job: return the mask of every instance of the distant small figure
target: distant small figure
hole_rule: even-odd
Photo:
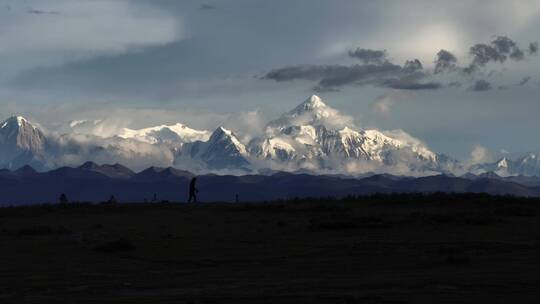
[[[189,187],[189,194],[188,203],[190,203],[193,199],[193,202],[197,203],[197,197],[198,189],[196,188],[196,184],[197,178],[195,177],[194,176],[191,180]]]
[[[157,202],[157,193],[154,193],[153,199],[152,202]]]
[[[239,201],[239,196],[237,193],[235,197],[235,202],[238,203]]]
[[[69,201],[66,195],[64,194],[66,193],[62,193],[59,198],[60,205],[61,204],[68,204],[69,202]]]
[[[111,195],[111,196],[107,202],[107,204],[116,204],[117,202],[117,200],[114,195]]]

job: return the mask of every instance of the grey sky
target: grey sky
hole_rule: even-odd
[[[347,78],[346,84],[317,92],[332,106],[354,117],[358,126],[385,129],[402,129],[426,142],[433,150],[464,159],[475,144],[495,150],[522,151],[540,149],[538,114],[540,110],[540,57],[529,53],[529,44],[540,40],[540,1],[334,1],[310,0],[299,1],[231,0],[224,1],[124,0],[111,1],[30,0],[0,1],[0,63],[0,114],[7,116],[15,113],[27,116],[49,129],[55,129],[69,120],[107,118],[132,127],[144,127],[159,123],[181,122],[200,128],[213,128],[220,124],[235,124],[235,112],[254,121],[272,118],[292,108],[309,96],[322,79],[302,78],[279,82],[264,78],[269,72],[287,67],[310,66],[345,67],[346,73],[365,69],[352,66],[365,64],[358,56],[375,53],[355,50],[384,51],[385,57],[399,73],[376,78]],[[495,46],[509,58],[503,62],[491,59],[471,75],[458,70],[474,62],[477,53],[469,54],[469,48],[478,44],[489,46],[498,36],[509,38],[523,53],[523,59],[508,40],[500,40]],[[458,71],[434,73],[436,56],[443,49],[456,58]],[[418,59],[423,69],[412,74],[407,69],[406,60]],[[338,74],[340,85],[345,74]]]

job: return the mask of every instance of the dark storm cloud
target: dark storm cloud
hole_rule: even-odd
[[[383,86],[394,89],[407,90],[433,90],[442,88],[442,84],[435,82],[419,82],[417,79],[405,77],[398,79],[388,79],[383,82],[382,85]]]
[[[492,89],[492,84],[489,82],[485,80],[480,79],[475,82],[471,88],[471,90],[476,91],[487,91]]]
[[[266,74],[263,78],[278,81],[289,81],[298,79],[305,80],[319,81],[318,87],[323,88],[341,87],[347,84],[357,83],[360,84],[369,84],[380,80],[398,73],[403,69],[400,66],[389,63],[378,65],[371,64],[365,65],[354,65],[350,66],[338,65],[311,65],[291,66],[273,70]]]
[[[510,54],[510,58],[514,59],[515,60],[523,60],[525,56],[525,54],[521,49],[517,49],[517,48]]]
[[[516,43],[512,40],[507,37],[503,36],[499,36],[494,40],[492,41],[492,45],[496,48],[499,53],[505,54],[513,52],[517,47]]]
[[[476,72],[491,62],[503,63],[509,60],[517,61],[525,59],[525,52],[511,39],[505,36],[498,36],[488,44],[478,43],[469,48],[469,53],[473,59],[467,67],[460,67],[456,56],[447,50],[442,49],[436,54],[434,69],[425,71],[421,62],[417,59],[407,60],[402,66],[392,63],[387,57],[386,50],[375,50],[360,48],[347,52],[350,57],[360,60],[364,64],[357,64],[349,66],[343,65],[308,65],[290,66],[273,70],[266,74],[262,79],[271,79],[277,81],[291,81],[297,79],[317,81],[316,90],[323,91],[335,91],[341,87],[349,85],[368,85],[405,90],[435,90],[444,87],[458,87],[462,85],[468,85],[473,91],[486,91],[492,89],[492,84],[483,79],[475,80]],[[453,72],[455,76],[463,78],[445,85],[434,79],[436,75],[445,72]],[[529,45],[528,54],[538,52],[538,45],[533,43]],[[524,84],[529,80],[522,80]]]
[[[489,44],[479,43],[472,46],[469,50],[469,54],[473,57],[472,61],[468,67],[463,70],[467,73],[472,73],[490,62],[496,62],[503,63],[509,58],[516,61],[524,59],[525,55],[524,51],[520,49],[514,41],[505,36],[498,36]]]
[[[386,62],[387,62],[387,55],[386,50],[376,50],[368,49],[358,48],[355,50],[349,51],[348,53],[350,57],[357,59],[361,61],[365,64],[382,64]]]
[[[412,73],[417,72],[423,70],[423,66],[421,62],[417,59],[412,59],[414,60],[407,60],[404,65],[403,68],[404,72],[408,73]]]
[[[473,57],[472,61],[468,68],[464,69],[467,73],[471,73],[475,71],[480,67],[484,66],[491,61],[496,62],[503,62],[506,60],[506,56],[501,54],[493,47],[489,45],[485,44],[476,44],[470,48],[469,52]]]
[[[422,66],[419,60],[411,60],[406,63],[404,67],[387,62],[380,64],[350,65],[352,66],[336,65],[313,65],[291,66],[273,70],[266,74],[262,79],[271,79],[279,82],[297,80],[302,80],[319,81],[314,90],[321,91],[334,91],[339,88],[348,85],[369,85],[399,89],[410,90],[416,90],[437,89],[442,86],[437,83],[423,83],[421,82],[427,75],[421,71]]]
[[[436,74],[455,69],[457,65],[457,59],[455,55],[448,51],[443,49],[441,49],[437,54],[436,56],[434,72]]]

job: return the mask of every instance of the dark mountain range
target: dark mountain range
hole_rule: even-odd
[[[262,201],[300,197],[341,197],[349,195],[365,195],[377,193],[432,192],[451,192],[462,193],[466,192],[485,193],[500,195],[529,196],[540,197],[540,187],[531,178],[523,179],[526,183],[521,183],[519,177],[505,178],[492,175],[459,177],[440,175],[416,178],[383,174],[360,178],[324,175],[299,174],[280,172],[270,175],[245,175],[241,176],[208,174],[197,177],[201,201],[217,201],[234,202],[237,194],[241,201]],[[153,200],[155,195],[158,201],[186,201],[189,180],[195,175],[190,172],[171,168],[162,168],[152,167],[137,173],[121,165],[100,165],[88,162],[78,167],[64,167],[45,172],[38,172],[28,165],[14,171],[0,170],[0,205],[13,205],[57,202],[61,193],[65,193],[71,201],[90,202],[101,202],[113,195],[121,202],[140,202]]]
[[[461,176],[462,177],[470,180],[485,179],[498,180],[502,181],[511,182],[529,187],[540,187],[540,177],[536,176],[515,175],[507,176],[501,176],[494,172],[492,171],[476,175],[471,173],[467,173]]]
[[[99,165],[93,162],[87,162],[82,165],[78,168],[85,170],[100,173],[112,178],[129,178],[135,175],[135,172],[128,168],[122,165],[118,164],[110,165],[106,164],[102,165]]]

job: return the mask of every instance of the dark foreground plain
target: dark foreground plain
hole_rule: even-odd
[[[304,200],[251,204],[243,203],[79,205],[0,208],[0,303],[510,303],[530,303],[538,301],[540,294],[540,200],[481,195],[453,195],[435,194],[427,196],[409,194],[333,200]]]

